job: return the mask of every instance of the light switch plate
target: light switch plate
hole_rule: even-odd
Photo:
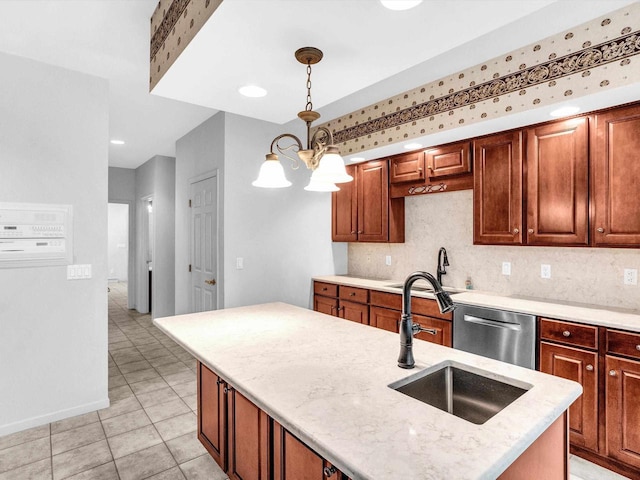
[[[244,264],[243,257],[237,257],[236,260],[236,268],[237,270],[241,270],[244,268]]]
[[[638,273],[637,269],[624,269],[624,284],[627,285],[637,285],[637,273]]]
[[[386,255],[385,259],[385,263],[387,266],[391,266],[392,262],[392,260],[391,255]]]
[[[502,274],[506,276],[510,276],[511,274],[511,263],[509,262],[502,262]]]
[[[551,277],[551,266],[547,264],[542,264],[541,267],[541,278],[548,279],[552,278]]]

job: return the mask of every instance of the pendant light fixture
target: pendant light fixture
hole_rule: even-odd
[[[338,149],[334,144],[331,131],[325,127],[319,127],[311,136],[311,124],[320,117],[319,113],[314,111],[311,98],[311,65],[318,63],[324,55],[319,49],[312,47],[302,47],[295,52],[296,59],[307,66],[307,103],[304,111],[298,113],[298,117],[306,123],[307,129],[306,150],[298,137],[289,133],[285,133],[278,136],[272,141],[270,151],[260,169],[259,176],[251,185],[266,188],[281,188],[290,186],[291,182],[286,179],[282,165],[274,149],[280,154],[291,160],[293,169],[298,169],[300,160],[312,171],[310,182],[304,189],[308,191],[335,191],[339,190],[335,183],[344,183],[352,181],[353,177],[347,174],[344,163]],[[289,153],[297,153],[296,157],[290,156]]]

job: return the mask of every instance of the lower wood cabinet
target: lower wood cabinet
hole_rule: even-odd
[[[548,343],[543,341],[540,345],[540,371],[571,380],[581,384],[583,388],[583,393],[571,406],[569,410],[569,420],[570,440],[572,444],[581,446],[596,451],[598,447],[598,353],[590,351]]]
[[[369,306],[365,304],[361,304],[347,301],[340,300],[338,308],[339,310],[339,317],[348,320],[367,325],[369,324]]]
[[[606,366],[606,435],[607,455],[628,464],[640,469],[640,361],[631,360],[607,355],[605,360]],[[640,478],[640,472],[636,478]]]
[[[399,324],[401,316],[401,312],[386,308],[375,306],[370,306],[370,325],[379,328],[396,333],[399,333]]]
[[[198,438],[215,461],[232,480],[269,480],[269,418],[265,413],[204,365],[198,362]]]

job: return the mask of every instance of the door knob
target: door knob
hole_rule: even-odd
[[[210,279],[212,280],[205,280],[204,282],[209,285],[213,285],[212,286],[216,284],[216,280],[214,279]]]

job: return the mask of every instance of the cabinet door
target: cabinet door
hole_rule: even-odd
[[[365,304],[362,304],[345,301],[340,301],[339,310],[340,310],[339,315],[342,318],[359,323],[367,325],[369,324],[369,306]]]
[[[337,242],[356,242],[358,237],[357,232],[358,228],[357,219],[358,212],[357,203],[357,184],[358,180],[355,165],[348,165],[346,168],[348,174],[354,177],[354,181],[346,183],[339,184],[340,190],[332,193],[332,241]]]
[[[324,460],[312,450],[280,426],[276,424],[274,428],[274,480],[324,480]]]
[[[540,342],[540,371],[553,375],[575,381],[581,384],[583,388],[583,393],[571,406],[569,410],[570,443],[596,451],[598,447],[597,423],[598,415],[598,394],[597,390],[598,380],[598,360],[597,353],[584,350]]]
[[[198,438],[219,466],[226,472],[227,467],[226,444],[226,396],[224,391],[226,384],[221,378],[198,361]]]
[[[268,418],[266,414],[233,388],[229,388],[228,398],[229,406],[228,429],[229,436],[228,453],[229,468],[227,474],[231,480],[268,480],[269,473],[268,466],[268,441],[269,437],[268,426]]]
[[[370,309],[370,325],[379,328],[396,333],[399,333],[399,323],[401,315],[401,312],[394,310],[372,306]]]
[[[471,172],[470,151],[470,144],[468,141],[454,144],[446,145],[436,148],[427,150],[424,152],[429,178],[436,178],[453,175],[457,175]]]
[[[523,170],[522,147],[522,132],[514,132],[482,138],[474,141],[474,244],[522,244],[523,238],[522,230],[523,226],[522,215],[523,208],[522,197],[522,180]]]
[[[640,161],[640,106],[611,110],[595,116],[596,141],[592,145],[592,183],[594,202],[592,233],[595,246],[640,246]]]
[[[527,155],[526,159],[527,179],[527,245],[588,245],[588,117],[582,117],[552,123],[527,130]]]
[[[416,338],[441,345],[451,347],[452,345],[452,323],[448,321],[436,319],[420,315],[413,315],[413,322],[423,327],[435,330],[435,333],[421,332],[416,334],[415,337]]]
[[[373,161],[358,165],[357,178],[358,242],[385,242],[389,240],[389,200],[388,177],[388,165],[386,161]]]
[[[338,302],[337,298],[331,298],[318,295],[314,295],[314,310],[323,313],[330,315],[338,316]]]
[[[606,423],[607,455],[640,469],[640,362],[614,357],[606,355]]]
[[[394,156],[390,158],[390,168],[389,179],[391,184],[406,182],[413,182],[420,181],[425,179],[424,164],[424,156],[423,152],[412,152],[406,154]]]

